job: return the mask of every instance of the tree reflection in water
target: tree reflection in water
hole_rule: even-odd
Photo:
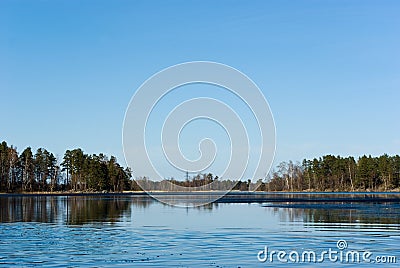
[[[14,197],[0,197],[0,222],[33,222],[58,223],[76,225],[98,222],[104,222],[113,223],[120,220],[124,215],[128,215],[131,203],[136,207],[141,207],[146,208],[150,203],[154,202],[153,199],[142,197],[106,196],[108,197],[100,196],[18,196]]]
[[[327,204],[315,203],[317,204],[300,204],[296,203],[270,204],[264,206],[269,209],[273,210],[274,214],[278,214],[281,222],[287,222],[322,223],[326,223],[373,224],[400,224],[400,205],[392,203],[355,203],[345,204],[341,203]]]
[[[72,225],[79,225],[93,223],[106,223],[111,224],[128,219],[133,215],[133,209],[147,209],[151,205],[159,202],[148,196],[142,195],[124,195],[99,195],[95,196],[0,196],[0,222],[35,222],[54,223]],[[376,198],[362,202],[317,202],[313,200],[306,202],[283,202],[277,200],[268,202],[257,200],[248,201],[239,200],[238,196],[234,196],[235,203],[263,203],[266,211],[278,216],[281,222],[301,222],[309,224],[340,223],[356,224],[360,223],[373,224],[400,224],[400,205],[396,198],[393,202],[378,202]],[[223,202],[210,204],[196,208],[197,210],[213,212],[219,206],[223,207],[231,205],[228,198]],[[280,195],[274,198],[282,199],[286,195]],[[181,200],[183,196],[178,196],[176,200]],[[240,210],[245,208],[241,207],[237,213],[241,214]],[[257,204],[262,212],[261,204]],[[168,199],[175,198],[169,195]],[[165,203],[161,206],[170,206]],[[304,198],[304,194],[299,197]]]

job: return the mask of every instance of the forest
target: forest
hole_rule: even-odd
[[[231,188],[234,190],[247,191],[256,185],[249,180],[240,181],[232,180],[221,180],[211,173],[195,175],[191,177],[187,175],[185,180],[177,180],[172,178],[161,181],[153,181],[148,178],[142,178],[132,179],[131,169],[122,167],[114,156],[108,157],[102,153],[89,155],[85,153],[80,148],[66,151],[62,159],[57,159],[54,154],[43,148],[38,148],[34,154],[29,146],[19,154],[14,146],[9,146],[4,140],[0,145],[0,191],[9,193],[20,192],[104,192],[141,191],[140,185],[148,189],[162,191],[181,191],[185,187],[190,187],[194,190],[215,190]],[[266,178],[258,178],[258,191],[303,191],[307,192],[364,191],[388,191],[399,190],[400,184],[400,155],[390,156],[385,154],[378,157],[374,157],[365,155],[358,158],[328,155],[310,160],[304,159],[301,163],[283,162],[270,172]]]
[[[385,154],[378,157],[367,156],[365,155],[358,158],[328,155],[310,160],[305,159],[302,163],[283,162],[274,170],[270,172],[267,182],[263,184],[260,190],[273,191],[376,191],[380,191],[399,190],[400,184],[400,155],[390,156]]]
[[[19,154],[14,146],[8,146],[4,140],[0,145],[0,192],[42,192],[65,191],[95,192],[102,191],[110,191],[117,192],[130,188],[131,180],[131,171],[127,168],[123,169],[114,156],[108,157],[103,154],[97,154],[89,155],[84,153],[81,149],[67,150],[60,164],[54,154],[43,148],[39,148],[34,154],[29,146]]]

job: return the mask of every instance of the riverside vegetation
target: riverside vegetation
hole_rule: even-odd
[[[114,156],[108,157],[102,153],[89,155],[84,153],[82,149],[67,150],[62,159],[57,159],[54,154],[43,148],[39,148],[34,155],[30,147],[26,148],[19,154],[14,146],[9,146],[4,140],[0,145],[0,192],[48,192],[61,191],[84,192],[120,192],[125,190],[140,191],[139,185],[145,184],[154,190],[165,191],[171,190],[171,185],[190,187],[197,187],[212,184],[208,190],[226,189],[227,185],[232,185],[233,181],[229,180],[222,180],[210,173],[197,175],[182,181],[172,178],[161,181],[153,181],[146,177],[132,180],[131,170],[120,165]],[[321,191],[390,191],[399,190],[400,184],[400,155],[390,156],[385,154],[379,157],[365,156],[357,158],[328,155],[310,160],[305,159],[302,163],[283,162],[270,172],[267,178],[259,178],[257,191],[308,191],[312,192]],[[237,182],[232,190],[246,191],[255,185],[251,180]]]

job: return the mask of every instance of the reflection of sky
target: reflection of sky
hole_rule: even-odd
[[[349,250],[370,250],[375,256],[380,255],[400,256],[398,234],[399,224],[380,222],[373,224],[368,219],[380,218],[371,214],[365,218],[358,211],[352,211],[352,220],[364,219],[358,222],[336,223],[339,215],[323,209],[312,210],[271,208],[263,207],[259,204],[221,204],[195,209],[187,209],[168,206],[138,197],[109,198],[105,197],[78,197],[73,199],[77,206],[65,207],[65,197],[52,198],[26,199],[25,206],[15,205],[13,210],[5,211],[8,206],[0,206],[0,211],[9,216],[33,214],[31,222],[13,222],[5,224],[0,223],[0,230],[2,263],[9,266],[29,266],[36,265],[59,266],[66,263],[73,266],[115,267],[121,265],[132,267],[258,267],[275,266],[276,258],[274,264],[257,262],[257,253],[267,245],[269,251],[276,250],[296,251],[313,250],[319,253],[330,248],[337,249],[336,244],[339,239],[347,241]],[[81,216],[84,221],[66,225],[65,221],[54,222],[50,216],[58,213]],[[312,215],[321,215],[325,220],[332,216],[331,221],[311,223]],[[322,263],[316,263],[315,267],[333,267],[332,263],[327,260]],[[104,215],[115,215],[115,222]],[[398,267],[398,263],[393,265],[381,265],[385,267]],[[93,214],[98,218],[85,218]],[[309,267],[315,264],[311,263],[303,265]],[[377,214],[385,211],[377,209]],[[128,206],[119,206],[129,202]],[[73,207],[76,211],[67,211]],[[3,204],[14,200],[10,199]],[[310,218],[304,217],[306,213]],[[20,210],[25,207],[25,212]]]
[[[251,204],[219,204],[211,209],[204,208],[188,209],[169,206],[158,202],[153,204],[148,208],[138,208],[133,205],[131,207],[132,214],[131,219],[134,225],[138,227],[148,226],[198,230],[203,230],[221,228],[268,228],[275,229],[279,228],[279,217],[275,216],[272,210],[264,208],[259,205]]]
[[[279,225],[299,226],[325,228],[374,228],[395,230],[400,228],[400,205],[396,202],[379,203],[373,202],[334,202],[330,203],[316,202],[252,203],[214,203],[194,208],[184,208],[167,205],[147,196],[88,196],[26,197],[0,197],[0,222],[37,222],[74,225],[78,225],[102,223],[108,223],[128,225],[139,227],[149,226],[182,229],[189,228],[196,229],[219,228],[266,228],[271,229],[280,228]],[[174,196],[169,197],[183,199],[183,195]],[[282,193],[282,197],[288,196]],[[393,198],[398,198],[394,194]]]

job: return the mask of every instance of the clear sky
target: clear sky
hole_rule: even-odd
[[[352,155],[400,154],[400,1],[337,0],[315,1],[75,1],[68,0],[44,1],[27,1],[1,0],[0,5],[0,139],[16,146],[20,152],[27,146],[44,147],[61,157],[66,149],[79,147],[89,154],[102,152],[115,155],[123,163],[121,131],[125,110],[135,90],[150,76],[166,67],[183,62],[199,60],[220,62],[231,66],[245,73],[260,87],[267,99],[274,115],[277,133],[276,163],[285,160],[300,160],[329,154]]]

